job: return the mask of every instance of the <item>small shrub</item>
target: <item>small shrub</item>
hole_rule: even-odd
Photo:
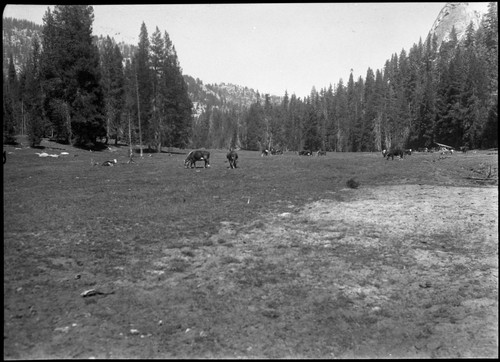
[[[356,189],[359,187],[359,183],[357,182],[352,178],[348,180],[346,184],[349,188]]]

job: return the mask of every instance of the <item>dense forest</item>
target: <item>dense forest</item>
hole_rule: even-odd
[[[182,74],[175,49],[166,31],[162,34],[158,28],[149,36],[144,22],[139,32],[139,43],[135,45],[116,44],[113,38],[97,38],[91,34],[93,11],[91,6],[56,6],[53,12],[47,11],[40,36],[32,36],[29,58],[18,69],[14,66],[16,54],[9,54],[4,75],[4,142],[9,142],[16,133],[28,133],[33,146],[39,143],[42,137],[51,137],[64,142],[87,145],[105,137],[126,143],[140,144],[156,150],[166,147],[240,148],[254,150],[273,147],[288,150],[311,149],[343,152],[376,151],[393,147],[416,148],[433,146],[438,142],[456,147],[466,145],[470,148],[498,147],[498,32],[497,3],[491,3],[478,29],[470,25],[464,38],[459,41],[453,29],[448,40],[438,47],[436,37],[430,36],[387,60],[383,69],[367,70],[365,78],[350,75],[346,83],[341,79],[335,84],[318,91],[313,87],[310,95],[302,99],[287,93],[280,97],[259,93],[247,88],[230,85],[204,85],[202,81]]]
[[[136,47],[119,47],[111,37],[99,38],[92,35],[92,26],[94,15],[92,6],[82,5],[59,5],[45,13],[41,33],[32,35],[29,55],[17,70],[15,66],[13,51],[8,56],[7,70],[3,76],[3,122],[4,142],[13,142],[16,134],[28,134],[31,146],[37,146],[43,137],[49,137],[60,142],[84,146],[92,146],[103,140],[111,138],[129,143],[139,143],[157,151],[163,146],[184,147],[188,144],[192,118],[192,105],[174,47],[167,32],[161,33],[158,27],[149,37],[147,27],[142,23],[139,35],[139,42]]]
[[[268,94],[261,96],[246,109],[230,104],[210,104],[193,122],[192,145],[199,147],[218,148],[236,146],[253,150],[272,147],[293,150],[302,149],[336,151],[379,151],[385,148],[398,147],[411,148],[432,147],[438,142],[458,147],[464,145],[473,148],[498,147],[498,38],[497,3],[490,3],[488,12],[477,30],[470,24],[464,40],[459,42],[453,29],[449,41],[437,46],[436,36],[429,36],[424,42],[420,41],[407,52],[403,50],[386,61],[384,69],[376,70],[368,69],[365,78],[354,79],[351,74],[346,84],[341,78],[336,85],[318,91],[313,87],[311,94],[303,99],[286,93],[278,105]]]

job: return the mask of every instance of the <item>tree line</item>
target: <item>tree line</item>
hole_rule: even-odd
[[[470,23],[463,41],[458,41],[456,31],[452,30],[449,39],[438,47],[436,36],[429,35],[424,42],[420,41],[407,52],[403,49],[399,54],[392,55],[381,70],[368,69],[365,78],[354,79],[352,72],[346,85],[341,78],[336,85],[318,91],[313,87],[311,94],[303,99],[286,93],[279,104],[271,102],[268,93],[246,108],[242,109],[234,105],[210,103],[207,108],[193,124],[193,145],[197,147],[220,148],[237,146],[246,149],[259,150],[272,147],[291,150],[364,151],[377,151],[394,147],[409,148],[432,147],[438,142],[456,147],[466,145],[470,148],[489,148],[498,146],[498,33],[497,4],[491,2],[481,24],[477,30]]]
[[[436,36],[430,36],[387,60],[383,69],[373,70],[369,67],[365,77],[355,79],[351,73],[346,84],[341,78],[335,85],[317,91],[313,86],[311,94],[303,99],[286,93],[277,101],[270,94],[260,95],[250,105],[226,101],[218,94],[202,100],[207,106],[194,118],[192,99],[201,81],[192,82],[190,90],[180,67],[174,45],[166,32],[162,33],[157,27],[150,37],[144,22],[141,26],[138,45],[130,48],[132,56],[125,58],[113,38],[98,39],[92,36],[93,7],[80,5],[61,5],[46,11],[41,37],[33,37],[31,53],[18,75],[11,54],[4,80],[4,141],[12,140],[15,134],[28,133],[32,145],[37,145],[43,136],[76,144],[88,144],[104,138],[144,145],[157,152],[164,146],[174,147],[237,148],[256,150],[273,147],[288,150],[322,150],[343,152],[376,151],[393,147],[409,148],[432,147],[436,141],[457,147],[465,144],[470,148],[498,147],[498,24],[496,3],[491,3],[478,29],[470,25],[463,40],[459,41],[453,29],[447,41],[438,46]]]
[[[44,15],[41,36],[33,36],[30,54],[18,73],[10,53],[7,75],[4,74],[3,90],[4,142],[14,142],[14,135],[21,133],[28,135],[31,146],[39,145],[43,137],[49,137],[59,142],[90,147],[105,139],[114,138],[115,143],[122,139],[127,143],[139,143],[155,150],[160,150],[162,146],[185,147],[189,141],[191,127],[192,107],[174,46],[167,32],[161,33],[157,27],[150,38],[145,23],[141,26],[138,45],[130,58],[124,58],[117,43],[109,36],[101,41],[91,34],[94,17],[93,7],[86,5],[56,5],[52,12],[49,7]]]

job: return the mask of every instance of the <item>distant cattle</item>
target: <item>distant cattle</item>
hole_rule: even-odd
[[[326,156],[326,151],[320,150],[318,150],[316,154],[318,156]]]
[[[237,164],[238,154],[233,150],[232,150],[228,152],[226,156],[229,162],[230,167],[231,169],[236,168],[237,168]]]
[[[265,150],[262,150],[261,157],[266,156],[270,155],[269,154],[269,152],[266,148]]]
[[[429,152],[428,148],[426,147],[422,148],[418,148],[418,150],[417,148],[418,152]]]
[[[382,149],[382,154],[385,159],[386,156],[388,151],[385,149],[383,151]]]
[[[300,150],[298,154],[300,155],[307,156],[311,156],[312,154],[313,153],[309,150],[302,150],[301,152]]]
[[[411,155],[412,153],[412,149],[405,149],[404,152],[406,155]]]
[[[209,160],[210,156],[210,152],[202,150],[192,150],[187,156],[184,162],[184,165],[187,169],[188,167],[195,168],[196,166],[196,162],[199,161],[204,161],[204,166],[205,168],[210,167]]]
[[[390,157],[392,159],[394,159],[394,156],[399,156],[402,160],[404,157],[404,152],[400,149],[396,149],[392,150],[389,150],[386,155],[388,161]]]
[[[279,155],[283,154],[283,150],[279,149],[271,148],[270,153],[273,155]]]

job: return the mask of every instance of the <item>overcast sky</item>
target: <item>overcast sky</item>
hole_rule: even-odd
[[[225,82],[249,87],[263,94],[268,93],[281,96],[287,91],[300,97],[308,96],[313,86],[318,90],[336,84],[341,77],[345,84],[352,68],[355,79],[361,76],[365,78],[368,67],[374,70],[383,68],[385,61],[395,53],[399,54],[403,48],[407,51],[422,38],[423,42],[445,3],[426,2],[414,3],[337,3],[217,4],[157,5],[94,5],[94,34],[109,35],[117,40],[137,45],[142,21],[146,24],[150,37],[157,27],[162,33],[166,31],[175,46],[183,73],[199,79],[205,84]],[[43,25],[42,19],[49,5],[7,5],[2,16],[28,20]],[[487,9],[487,3],[470,3],[474,8]]]

